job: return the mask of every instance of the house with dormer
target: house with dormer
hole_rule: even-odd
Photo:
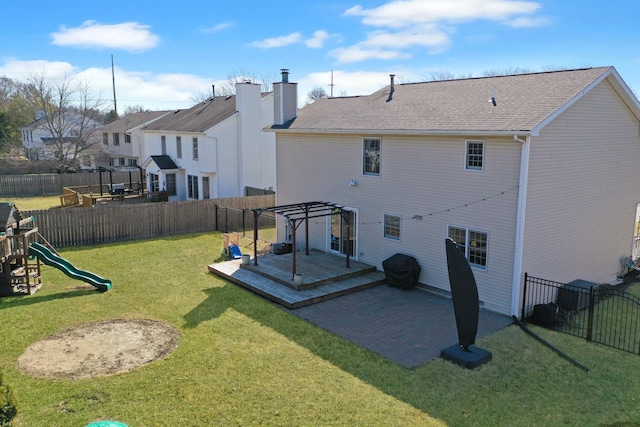
[[[263,93],[259,84],[248,82],[236,83],[234,96],[214,96],[187,109],[173,111],[131,133],[133,138],[141,138],[140,158],[145,159],[142,167],[146,170],[148,191],[168,191],[170,201],[246,196],[248,189],[276,190],[275,134],[262,131],[274,123],[274,92]],[[285,83],[295,87],[296,83]]]
[[[444,241],[451,237],[466,255],[476,279],[480,301],[485,308],[502,314],[520,314],[525,274],[565,283],[578,279],[599,283],[618,284],[627,260],[639,258],[640,234],[640,104],[613,66],[551,72],[418,83],[395,84],[392,77],[388,85],[372,95],[321,99],[300,110],[294,117],[275,121],[278,192],[276,196],[277,206],[320,200],[343,206],[351,214],[316,218],[309,224],[308,243],[300,232],[297,245],[339,254],[349,250],[351,257],[382,269],[382,262],[397,253],[413,256],[421,266],[420,285],[443,293],[450,290]],[[278,239],[286,240],[287,226],[278,221]]]

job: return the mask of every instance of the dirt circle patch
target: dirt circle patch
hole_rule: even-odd
[[[170,325],[147,319],[119,319],[85,324],[62,331],[41,340],[28,347],[18,360],[18,366],[24,372],[35,377],[52,378],[79,379],[111,375],[128,371],[167,356],[177,347],[179,340],[179,332]]]

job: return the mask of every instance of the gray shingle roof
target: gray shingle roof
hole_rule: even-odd
[[[115,121],[105,125],[101,129],[102,132],[124,132],[145,123],[153,120],[170,112],[170,111],[150,111],[146,112],[139,112],[127,115]]]
[[[170,131],[195,132],[203,132],[231,116],[236,112],[236,103],[235,96],[221,96],[214,99],[208,99],[188,109],[183,109],[172,112],[145,127],[145,130]]]
[[[599,79],[612,71],[612,67],[594,68],[496,77],[476,78],[418,83],[396,84],[391,101],[387,102],[390,85],[368,96],[321,99],[300,110],[297,118],[287,128],[291,130],[319,132],[362,131],[435,133],[478,132],[508,132],[531,131],[565,106]],[[489,100],[495,91],[496,107]]]

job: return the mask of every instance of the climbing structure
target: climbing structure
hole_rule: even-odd
[[[24,218],[16,206],[12,203],[0,203],[0,296],[19,294],[34,294],[42,285],[40,266],[40,260],[29,255],[28,247],[33,243],[42,240],[34,221],[33,217]]]

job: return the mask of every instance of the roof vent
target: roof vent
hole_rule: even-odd
[[[394,85],[394,79],[395,75],[394,74],[390,74],[390,86],[389,95],[386,101],[386,102],[390,102],[392,100],[393,94],[395,90]]]

